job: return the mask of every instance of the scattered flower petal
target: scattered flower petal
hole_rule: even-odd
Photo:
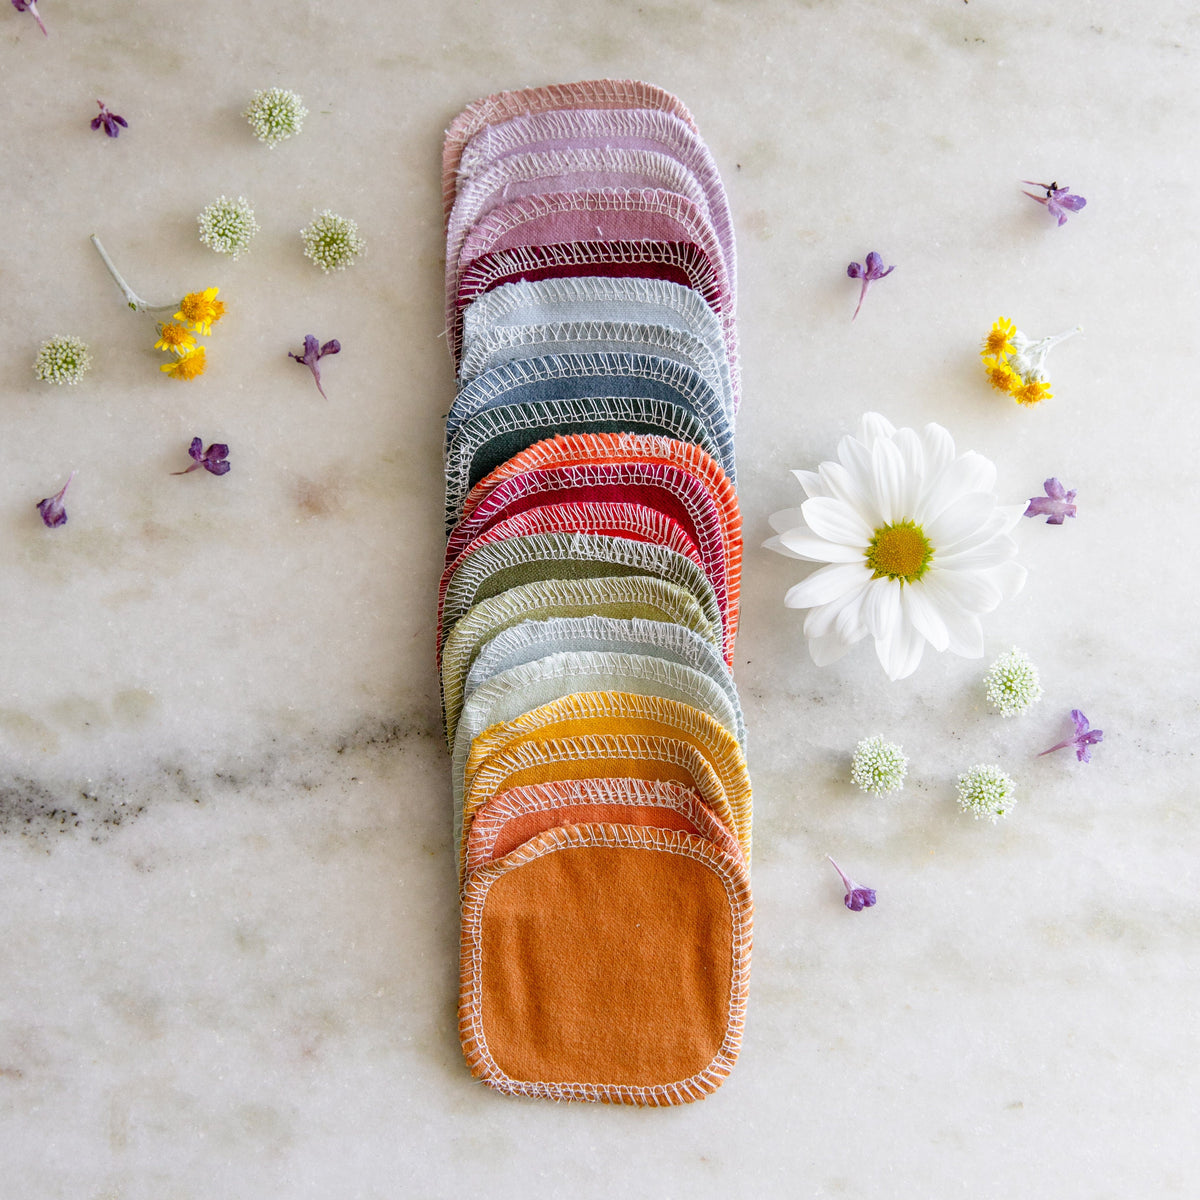
[[[228,460],[229,449],[226,444],[213,443],[205,451],[201,438],[195,436],[191,441],[188,453],[194,461],[192,465],[182,471],[171,473],[175,475],[189,473],[202,467],[207,471],[218,476],[224,475],[232,468]]]
[[[959,804],[963,811],[972,813],[976,819],[984,818],[996,823],[999,817],[1006,815],[1012,808],[1014,801],[1015,783],[998,765],[978,764],[959,776],[957,785]]]
[[[183,381],[189,381],[203,374],[206,367],[206,348],[201,345],[188,351],[173,361],[160,367],[161,371],[167,373],[169,377]]]
[[[184,356],[197,345],[195,337],[184,325],[173,322],[158,324],[159,338],[153,348],[176,354],[180,357]]]
[[[201,212],[197,219],[200,232],[200,241],[218,253],[230,254],[234,260],[247,250],[253,237],[260,230],[253,211],[248,201],[240,195],[235,201],[222,195]]]
[[[13,7],[20,13],[28,12],[33,16],[44,35],[48,37],[48,32],[37,8],[36,0],[12,0]]]
[[[216,299],[219,287],[211,287],[202,292],[190,293],[184,296],[179,305],[179,310],[174,315],[176,320],[181,320],[188,324],[195,332],[203,336],[210,336],[212,325],[220,320],[226,312],[226,304]]]
[[[1000,506],[992,492],[996,469],[986,458],[973,452],[957,455],[950,434],[939,425],[897,430],[877,413],[864,416],[857,437],[844,437],[838,447],[838,461],[822,463],[816,472],[799,473],[809,499],[799,508],[775,514],[770,521],[777,534],[764,544],[776,552],[805,561],[825,564],[787,592],[785,606],[809,609],[803,628],[815,663],[827,665],[869,634],[886,673],[894,680],[913,674],[927,645],[968,657],[983,656],[981,617],[1021,589],[1026,572],[1014,561],[1018,546],[1008,533],[1019,520],[1023,508]]]
[[[122,117],[110,111],[103,101],[97,100],[100,111],[98,115],[91,120],[90,125],[93,130],[97,130],[103,127],[107,136],[111,138],[117,138],[119,134],[118,126],[128,128],[126,120]]]
[[[58,336],[43,342],[34,363],[35,376],[40,380],[60,385],[77,385],[90,368],[92,361],[87,344],[77,337],[69,336]]]
[[[1016,328],[1007,318],[1000,317],[993,324],[982,344],[981,355],[988,380],[992,387],[1013,397],[1016,402],[1025,406],[1032,406],[1052,397],[1049,383],[1044,374],[1044,364],[1050,350],[1060,342],[1082,331],[1079,326],[1061,334],[1033,341]]]
[[[1076,490],[1067,490],[1057,478],[1052,477],[1044,481],[1045,496],[1031,498],[1023,516],[1029,517],[1046,516],[1048,525],[1062,525],[1066,517],[1075,518],[1077,507],[1075,503]]]
[[[298,362],[309,367],[319,391],[323,398],[327,398],[323,390],[318,363],[322,357],[339,353],[341,348],[338,339],[333,339],[319,345],[317,338],[310,334],[305,336],[303,353],[299,355],[288,351],[288,356]]]
[[[867,255],[865,266],[857,262],[851,262],[847,268],[847,274],[850,278],[861,279],[860,296],[852,320],[856,318],[868,291],[872,283],[887,276],[895,269],[894,265],[884,269],[882,257],[877,252],[873,251]]]
[[[277,87],[256,91],[243,115],[249,122],[256,136],[271,148],[301,131],[304,118],[308,115],[308,111],[303,105],[301,97],[293,91]]]
[[[67,481],[63,486],[61,490],[51,497],[42,499],[36,506],[46,527],[51,528],[56,528],[66,523],[68,518],[63,501],[66,492],[77,472],[72,471]]]
[[[851,772],[852,781],[865,792],[881,797],[903,789],[909,759],[898,744],[888,742],[878,735],[859,741],[852,759]]]
[[[323,210],[301,233],[305,248],[305,256],[309,258],[325,272],[344,269],[366,252],[366,244],[359,234],[358,227],[354,221],[337,215],[329,210]]]
[[[875,905],[877,901],[876,890],[858,885],[845,874],[831,856],[826,856],[841,878],[846,891],[844,902],[846,907],[852,911],[858,912]]]
[[[1070,714],[1075,727],[1075,733],[1073,737],[1060,742],[1039,754],[1041,756],[1066,748],[1075,748],[1077,760],[1085,763],[1091,760],[1091,746],[1103,741],[1103,730],[1091,729],[1089,721],[1079,709],[1073,709]]]
[[[1027,192],[1023,193],[1046,207],[1050,214],[1057,219],[1058,227],[1067,221],[1067,212],[1078,212],[1086,206],[1086,199],[1082,196],[1071,193],[1067,185],[1060,186],[1055,182],[1048,184],[1027,180],[1021,180],[1026,184],[1043,189],[1044,195]]]
[[[1042,697],[1043,692],[1036,667],[1024,652],[1014,646],[1010,651],[999,656],[992,664],[984,679],[987,698],[1005,718],[1021,714]]]

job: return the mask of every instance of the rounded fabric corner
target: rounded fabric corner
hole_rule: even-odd
[[[506,1094],[653,1106],[694,1101],[716,1089],[737,1061],[745,1018],[753,912],[745,866],[702,837],[650,827],[600,824],[558,827],[537,836],[506,857],[477,870],[468,881],[463,903],[460,1010],[460,1035],[471,1074]]]

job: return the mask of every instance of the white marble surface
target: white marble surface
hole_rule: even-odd
[[[510,1196],[1193,1197],[1200,1185],[1194,1123],[1197,1100],[1196,564],[1197,70],[1200,22],[1192,3],[800,3],[360,0],[356,5],[41,3],[50,38],[6,5],[1,13],[0,353],[0,1192],[33,1200]],[[745,394],[738,446],[747,543],[738,662],[756,790],[756,943],[749,1028],[737,1072],[703,1104],[651,1112],[504,1100],[469,1080],[455,1034],[456,922],[446,753],[440,743],[431,644],[440,532],[439,434],[453,382],[440,334],[440,131],[463,104],[493,89],[603,75],[649,78],[685,99],[723,170],[739,235]],[[1047,695],[1030,716],[1006,723],[980,702],[981,663],[931,656],[912,679],[889,685],[867,647],[819,672],[782,597],[798,565],[759,550],[768,513],[797,501],[788,468],[815,465],[869,407],[904,425],[934,420],[998,463],[1005,499],[1024,500],[1052,473],[1079,489],[1080,518],[1059,529],[1022,522],[1027,588],[986,622],[989,658],[1017,641],[1040,664]],[[168,297],[217,283],[231,310],[210,340],[210,371],[187,386],[160,378],[148,319],[127,312],[86,240],[95,231],[142,294]],[[1054,400],[1022,412],[987,390],[978,368],[977,339],[1002,312],[1031,334],[1086,326],[1051,358]],[[354,270],[326,279],[302,258],[296,231],[324,206],[357,219],[370,251]],[[909,789],[894,803],[864,798],[846,780],[853,742],[876,731],[901,741],[912,758]],[[231,264],[196,243],[194,215],[220,192],[250,197],[262,227],[251,254]],[[975,761],[1001,761],[1020,782],[1020,807],[997,828],[958,815],[953,776]],[[267,151],[238,116],[256,87],[299,90],[311,111],[302,137]],[[29,367],[43,338],[74,332],[92,344],[96,366],[78,389],[37,385]],[[1090,204],[1061,230],[1019,192],[1022,176],[1069,182]],[[1075,705],[1107,734],[1091,765],[1033,754],[1060,737]],[[324,369],[328,403],[286,355],[309,331],[345,347]],[[231,474],[173,477],[194,434],[231,444]],[[898,265],[850,324],[856,289],[843,268],[873,248]],[[881,895],[872,912],[846,913],[826,851]],[[44,530],[32,506],[75,468],[65,528]],[[98,96],[130,122],[117,143],[87,129]]]

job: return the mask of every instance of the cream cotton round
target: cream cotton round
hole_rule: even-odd
[[[956,455],[954,441],[945,428],[931,422],[922,430],[898,429],[877,413],[864,415],[857,436],[842,437],[835,461],[822,462],[816,471],[794,471],[808,498],[800,507],[775,513],[769,521],[776,534],[764,546],[790,557],[825,564],[787,592],[785,606],[809,609],[803,628],[816,665],[832,663],[854,644],[870,634],[883,669],[893,681],[910,675],[919,664],[926,644],[967,657],[982,657],[984,647],[980,617],[1020,590],[1027,572],[1014,561],[1018,546],[1008,534],[1020,520],[1024,505],[1002,506],[994,494],[995,466],[975,451]]]

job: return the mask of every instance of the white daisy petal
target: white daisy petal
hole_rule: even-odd
[[[852,507],[862,515],[869,526],[873,529],[882,523],[873,497],[868,489],[840,463],[828,461],[821,464],[819,472],[826,495],[842,501]]]
[[[976,547],[1004,534],[1008,523],[1004,513],[994,508],[992,512],[982,524],[965,536],[952,543],[946,544],[938,543],[938,548],[941,553],[947,555]]]
[[[867,446],[859,440],[849,435],[845,435],[839,441],[837,452],[837,460],[850,474],[865,485],[869,485],[871,455]]]
[[[1008,533],[1019,523],[1025,512],[1027,504],[997,506],[996,513],[1003,518],[1001,532]]]
[[[942,513],[923,524],[923,529],[933,545],[941,552],[948,552],[959,543],[981,529],[996,510],[994,497],[986,493],[976,492],[966,494],[948,506]]]
[[[869,579],[870,573],[864,564],[838,564],[822,567],[794,586],[785,594],[784,602],[787,607],[798,608],[808,608],[830,602]]]
[[[901,616],[899,595],[901,585],[893,580],[881,578],[873,579],[863,598],[863,621],[871,635],[878,640],[887,640],[901,621]]]
[[[938,608],[927,595],[922,585],[916,584],[902,589],[901,598],[905,615],[910,624],[926,639],[935,650],[940,652],[947,649],[949,637],[945,622]]]
[[[883,521],[890,524],[912,517],[912,513],[904,508],[906,488],[904,470],[904,461],[898,448],[889,440],[880,440],[875,442],[871,452],[872,479],[874,492]]]
[[[1006,535],[998,535],[981,544],[945,555],[938,554],[935,559],[937,566],[946,571],[955,572],[985,570],[1001,564],[1015,557],[1017,550],[1015,542]]]
[[[805,521],[814,534],[825,539],[865,550],[871,539],[872,531],[862,516],[846,503],[829,498],[817,497],[804,502],[801,508]]]
[[[852,596],[847,599],[836,619],[835,628],[836,634],[849,644],[857,642],[867,636],[868,630],[862,616],[864,602],[869,589],[869,584],[863,586]]]
[[[976,616],[958,609],[943,612],[948,634],[948,650],[957,655],[969,658],[981,658],[984,653],[984,642],[981,624]]]
[[[808,639],[808,646],[811,658],[816,666],[821,667],[829,665],[844,655],[851,645],[832,634],[826,636]]]
[[[843,595],[830,602],[810,608],[806,614],[803,627],[806,638],[817,638],[826,636],[833,631],[837,620],[849,601],[848,597]]]
[[[903,510],[909,518],[915,510],[921,483],[925,475],[924,452],[920,438],[913,430],[905,428],[895,432],[893,443],[899,451],[904,464],[904,481]]]
[[[997,607],[1003,597],[998,585],[988,578],[988,573],[969,571],[945,571],[938,569],[931,569],[922,580],[930,599],[939,605],[939,612],[945,607],[940,598],[944,597],[969,613],[987,613]]]
[[[946,466],[925,490],[914,514],[914,520],[923,525],[935,518],[957,499],[970,492],[989,492],[993,489],[995,478],[995,468],[988,459],[973,452],[967,452]]]
[[[791,529],[804,524],[802,511],[798,508],[791,508],[776,512],[768,517],[768,522],[770,526],[776,533],[781,534]]]
[[[866,636],[867,631],[861,620],[861,601],[866,588],[865,584],[826,604],[810,609],[805,617],[804,630],[806,637],[836,636],[849,645]]]
[[[890,440],[896,431],[894,425],[880,414],[874,412],[870,412],[863,415],[860,422],[859,438],[868,448],[872,448],[878,440]]]
[[[861,562],[864,558],[862,549],[830,541],[812,534],[802,527],[785,531],[772,541],[777,542],[797,557],[809,561],[831,563]]]
[[[1018,593],[1024,585],[1028,572],[1024,567],[1014,561],[1010,560],[987,572],[988,578],[1001,589],[1002,599],[1010,599]]]
[[[764,541],[762,545],[764,549],[768,549],[787,557],[802,561],[811,561],[793,552],[785,546],[781,540],[782,535],[776,535]]]
[[[924,451],[925,476],[928,481],[934,478],[955,458],[955,445],[952,437],[945,428],[935,423],[929,423],[923,429],[920,436]]]
[[[926,640],[910,626],[900,622],[887,640],[876,639],[875,646],[877,655],[889,678],[894,681],[911,675],[920,663]]]
[[[794,470],[792,473],[799,482],[806,493],[810,497],[829,494],[824,489],[819,472],[815,472],[803,470]]]

